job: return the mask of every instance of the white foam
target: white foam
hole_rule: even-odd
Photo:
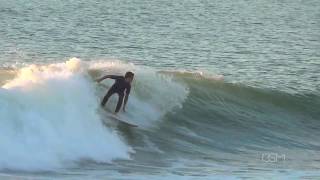
[[[72,59],[64,63],[54,64],[46,66],[41,66],[31,65],[24,68],[20,69],[17,77],[3,86],[0,90],[0,169],[29,170],[50,170],[72,165],[79,160],[92,160],[98,162],[109,162],[114,159],[119,158],[129,158],[129,152],[132,151],[121,139],[116,132],[103,126],[97,113],[98,103],[98,99],[94,93],[94,86],[89,80],[84,70],[85,67],[79,59]]]
[[[123,114],[141,127],[147,128],[151,125],[156,125],[165,114],[181,106],[188,94],[188,88],[176,81],[168,75],[158,73],[153,69],[117,61],[83,62],[75,57],[66,62],[47,65],[28,65],[17,70],[17,77],[3,85],[0,89],[0,169],[27,170],[34,171],[68,167],[81,160],[92,160],[98,162],[108,162],[118,158],[130,158],[130,152],[134,152],[111,127],[107,128],[102,123],[99,108],[100,100],[106,92],[105,88],[100,88],[92,80],[88,73],[93,70],[98,70],[98,76],[109,74],[123,74],[129,70],[135,72],[135,79],[127,107],[127,112]],[[108,102],[107,106],[113,110],[115,103]],[[112,84],[112,79],[104,82]]]

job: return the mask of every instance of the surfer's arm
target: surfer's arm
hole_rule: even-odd
[[[104,76],[96,80],[98,83],[102,81],[103,80],[108,78],[117,80],[118,79],[122,78],[122,76],[111,75],[108,75]]]
[[[131,86],[130,86],[126,89],[126,93],[124,101],[123,110],[124,112],[126,109],[126,105],[128,101],[129,95],[131,90]]]

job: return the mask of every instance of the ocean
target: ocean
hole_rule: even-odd
[[[320,14],[320,3],[316,0],[282,0],[238,0],[183,0],[179,1],[129,0],[108,1],[94,0],[42,0],[20,0],[10,1],[0,0],[0,179],[201,179],[320,179]],[[120,112],[122,116],[140,127],[131,127],[108,118],[99,104],[114,80],[108,79],[98,83],[94,80],[108,74],[122,75],[127,71],[133,71],[135,75],[126,112]],[[105,109],[113,112],[118,97],[112,96]]]

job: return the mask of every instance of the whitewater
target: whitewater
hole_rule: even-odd
[[[78,61],[69,61],[66,63],[56,64],[48,66],[39,66],[33,65],[20,69],[16,78],[3,85],[0,92],[1,96],[1,106],[0,111],[1,123],[0,168],[5,169],[34,170],[45,170],[70,166],[77,161],[86,160],[91,160],[99,162],[107,162],[117,158],[129,158],[130,147],[126,145],[115,131],[104,127],[97,113],[98,103],[95,97],[93,84],[83,75],[79,66]]]
[[[99,67],[100,69],[115,66],[116,62],[106,63],[102,65],[101,63],[86,63],[76,58],[72,58],[68,62],[46,65],[30,65],[16,70],[16,77],[6,82],[2,87],[0,92],[1,96],[1,106],[0,110],[1,124],[1,148],[0,169],[8,169],[29,171],[44,170],[51,170],[64,167],[69,167],[82,161],[109,162],[112,160],[120,158],[125,159],[130,159],[130,153],[134,153],[131,147],[125,143],[122,137],[118,134],[116,130],[103,125],[101,118],[105,118],[99,111],[99,102],[101,98],[97,95],[98,91],[95,82],[89,74],[89,70],[93,71]],[[168,98],[156,96],[151,94],[147,101],[141,101],[134,97],[130,100],[134,105],[131,109],[132,113],[127,114],[132,119],[139,118],[142,127],[152,125],[152,121],[156,121],[165,112],[178,105],[173,96],[165,91],[170,89],[152,89],[148,91],[155,93],[161,93],[166,94]],[[167,84],[167,88],[183,88],[176,85],[170,87],[170,81],[162,83],[163,87]],[[181,92],[185,93],[176,99],[182,101],[187,92]],[[157,102],[149,105],[148,101]],[[106,93],[106,88],[105,90],[99,93]],[[120,68],[113,68],[114,71]],[[142,81],[147,81],[141,77]],[[149,87],[143,87],[145,90]],[[161,78],[158,83],[161,83]]]

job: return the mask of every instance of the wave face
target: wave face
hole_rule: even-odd
[[[319,165],[318,161],[320,145],[319,140],[320,98],[318,94],[291,94],[275,90],[257,88],[225,82],[222,76],[207,75],[199,72],[175,71],[159,71],[146,67],[123,63],[119,61],[84,62],[74,58],[65,63],[61,63],[41,66],[33,65],[10,71],[15,77],[2,82],[3,86],[0,90],[0,120],[2,125],[0,129],[0,155],[0,168],[19,170],[48,170],[69,166],[77,166],[79,162],[112,162],[110,170],[123,171],[148,171],[153,172],[152,168],[169,173],[175,170],[175,165],[180,164],[175,173],[211,174],[211,168],[221,168],[228,173],[231,168],[247,168],[254,167],[260,173],[265,172],[269,166],[261,161],[261,153],[278,153],[286,156],[286,160],[276,167],[291,169],[311,169]],[[136,73],[133,89],[128,105],[128,112],[123,115],[140,126],[134,130],[119,128],[111,124],[103,125],[102,121],[109,121],[98,106],[104,94],[113,81],[107,79],[100,85],[92,80],[106,74],[122,74],[130,69]],[[106,108],[113,112],[117,98],[112,97]],[[8,69],[1,72],[8,75]],[[119,158],[121,161],[111,161]],[[200,172],[196,167],[202,167]],[[307,164],[301,162],[312,162]]]
[[[187,135],[196,134],[200,136],[189,137],[196,141],[198,137],[203,137],[209,149],[222,150],[225,152],[242,152],[243,149],[258,149],[262,151],[270,151],[275,147],[308,149],[315,150],[320,148],[320,144],[317,140],[319,136],[320,102],[320,97],[316,94],[291,94],[274,90],[260,89],[245,86],[241,84],[234,84],[213,80],[209,77],[200,77],[193,74],[183,73],[176,72],[175,76],[183,82],[188,85],[189,91],[188,99],[184,102],[183,107],[172,116],[170,116],[170,120],[174,125],[169,126],[184,127],[180,133]]]

